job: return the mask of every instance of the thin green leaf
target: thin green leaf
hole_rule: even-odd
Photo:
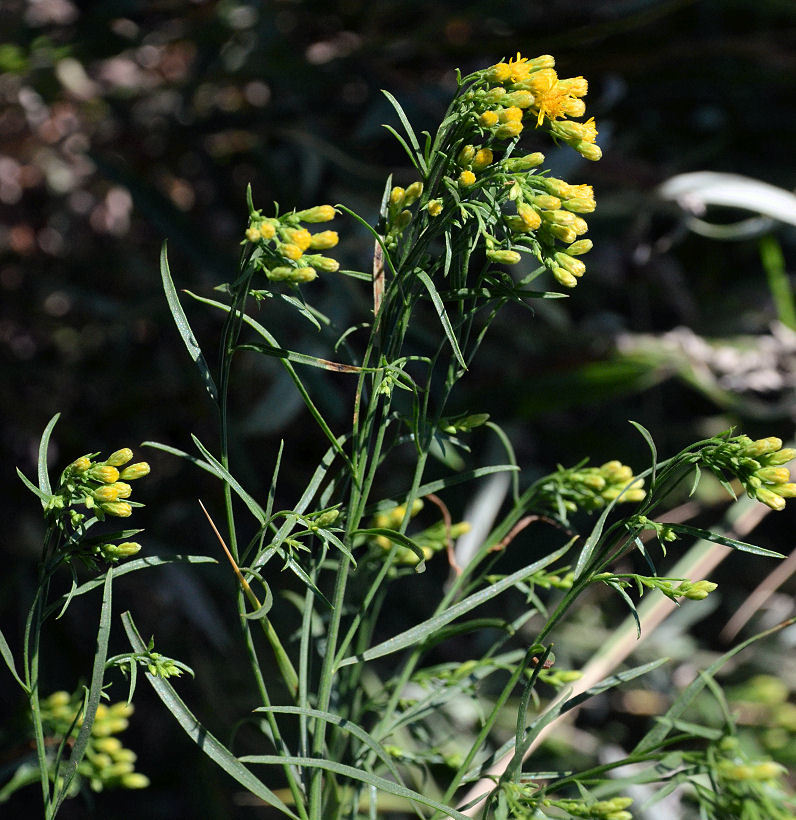
[[[52,495],[44,492],[35,485],[24,475],[19,468],[15,468],[19,477],[28,489],[38,497],[41,499],[43,507],[51,500]]]
[[[204,357],[189,324],[180,302],[170,273],[167,256],[167,245],[165,241],[161,249],[160,263],[161,276],[166,299],[179,333],[191,358],[197,367],[207,390],[213,401],[218,402],[218,391]]]
[[[331,361],[273,346],[254,343],[240,344],[234,349],[239,350],[248,350],[258,352],[270,356],[339,373],[360,373],[363,369],[359,367]],[[367,372],[373,372],[372,368]]]
[[[456,820],[468,820],[467,816],[452,808],[412,790],[358,768],[341,764],[335,761],[318,758],[270,755],[248,755],[240,758],[240,762],[269,765],[276,765],[285,764],[310,768],[317,768],[333,772],[339,775],[370,785],[380,791],[402,797],[409,801],[421,804],[445,813]]]
[[[449,318],[446,311],[442,300],[438,292],[431,279],[425,271],[417,270],[416,274],[425,287],[431,299],[452,349],[457,360],[465,371],[467,367],[465,362]]]
[[[626,591],[618,582],[606,581],[605,583],[619,593],[621,597],[625,600],[630,610],[636,624],[637,632],[637,638],[641,638],[641,622],[635,604]]]
[[[382,127],[386,129],[399,143],[402,146],[410,161],[418,172],[422,174],[423,173],[416,157],[414,153],[403,137],[391,126],[387,124],[382,124]]]
[[[569,550],[573,542],[571,541],[556,551],[477,592],[472,594],[443,612],[367,650],[363,653],[345,658],[339,663],[339,667],[384,656],[421,642],[452,621],[501,594],[518,582],[522,581],[560,558]]]
[[[404,534],[392,529],[379,527],[368,528],[355,530],[351,535],[368,535],[377,537],[380,536],[386,538],[393,543],[410,550],[418,557],[419,561],[415,568],[416,573],[421,573],[425,571],[425,556],[421,547],[409,537]]]
[[[144,441],[141,446],[149,447],[163,451],[179,457],[189,461],[196,466],[218,477],[220,477],[215,469],[211,466],[197,457],[179,449],[158,442],[148,441]]]
[[[284,440],[282,439],[279,446],[271,482],[268,493],[265,510],[265,516],[267,521],[271,521],[277,483],[284,446]]]
[[[293,714],[311,718],[321,718],[324,722],[334,725],[339,726],[356,738],[365,746],[371,750],[384,764],[393,776],[403,785],[401,776],[391,757],[377,741],[367,732],[347,718],[334,714],[315,709],[296,706],[266,706],[254,708],[254,712],[270,712],[280,714]]]
[[[252,514],[262,526],[268,521],[262,508],[243,488],[230,472],[209,452],[195,435],[190,436],[197,447],[210,465],[214,468],[216,472],[242,500]]]
[[[92,675],[82,723],[69,758],[64,767],[60,778],[56,777],[55,782],[59,784],[56,789],[57,796],[52,816],[54,816],[68,794],[70,786],[87,749],[102,691],[111,625],[113,571],[109,568],[106,574],[103,590],[103,596],[100,614]]]
[[[49,421],[41,437],[38,454],[38,477],[39,487],[42,492],[52,496],[52,491],[48,472],[47,457],[50,437],[55,425],[60,417],[60,413],[56,413]]]
[[[646,674],[670,661],[666,657],[613,674],[603,679],[585,691],[564,702],[561,711],[565,712],[575,708],[588,699],[607,690]]]
[[[644,426],[637,422],[630,420],[630,424],[634,426],[640,433],[645,440],[651,452],[652,459],[651,476],[651,482],[654,483],[656,478],[658,458],[657,454],[657,450],[652,437],[648,430]]]
[[[146,673],[147,679],[168,710],[172,714],[188,735],[206,755],[252,794],[295,820],[300,819],[264,784],[250,771],[197,720],[170,684],[165,680]],[[122,622],[133,650],[137,652],[146,652],[146,647],[137,630],[129,612],[124,612],[122,616]]]
[[[785,556],[780,553],[762,548],[755,545],[740,541],[725,535],[707,530],[683,524],[664,524],[675,531],[683,534],[713,542],[741,551],[767,557],[783,559]]]
[[[3,659],[12,675],[27,694],[30,691],[18,674],[16,670],[13,654],[1,630],[0,631],[0,655],[2,655]]]
[[[397,113],[412,146],[415,152],[416,162],[424,176],[427,175],[428,169],[418,141],[410,122],[402,108],[394,96],[384,89],[382,92],[391,104]]]
[[[113,575],[115,579],[127,574],[143,569],[174,563],[187,563],[191,564],[210,563],[218,563],[215,559],[207,556],[176,554],[172,556],[149,556],[128,561],[113,568]],[[72,598],[86,593],[104,584],[106,579],[105,573],[84,583],[71,592]],[[45,612],[45,618],[61,606],[67,595],[65,594],[49,605]]]

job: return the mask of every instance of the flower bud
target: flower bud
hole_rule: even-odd
[[[316,255],[306,257],[306,261],[312,265],[312,267],[325,272],[335,272],[339,270],[340,265],[337,260],[327,257]]]
[[[88,477],[101,482],[112,484],[116,482],[120,476],[118,469],[116,467],[109,465],[94,465],[87,473]]]
[[[115,485],[105,485],[92,491],[92,497],[99,502],[111,502],[116,501],[119,495],[119,492]]]
[[[588,230],[588,225],[586,221],[581,218],[576,216],[572,226],[577,236],[585,234]]]
[[[577,97],[584,97],[588,92],[588,82],[584,77],[580,76],[579,77],[559,79],[558,84],[560,89],[570,96]]]
[[[553,255],[557,263],[574,275],[578,277],[582,276],[585,272],[586,268],[585,264],[579,260],[572,257],[565,253],[557,252]]]
[[[571,243],[575,241],[577,237],[577,234],[573,228],[561,225],[553,224],[548,224],[546,227],[550,234],[559,239],[565,243]]]
[[[124,542],[118,545],[115,551],[118,558],[126,558],[131,557],[139,552],[142,548],[140,544],[136,542]]]
[[[335,231],[327,230],[312,235],[309,248],[315,250],[326,250],[336,246],[339,240],[338,233]]]
[[[112,453],[104,463],[111,466],[118,467],[127,464],[133,457],[133,453],[131,449],[127,448],[123,448]]]
[[[557,197],[545,194],[539,194],[534,196],[530,199],[536,207],[546,210],[559,210],[561,207],[561,200]]]
[[[469,144],[462,147],[457,156],[457,163],[463,167],[469,166],[476,154],[476,148],[472,145]]]
[[[523,109],[530,107],[534,102],[533,96],[529,91],[523,90],[508,93],[501,101],[501,105],[507,105]]]
[[[334,219],[337,213],[333,207],[329,205],[321,205],[298,212],[296,215],[300,221],[307,223],[315,223],[326,222]]]
[[[772,436],[754,441],[743,448],[743,454],[752,458],[756,458],[761,455],[772,454],[782,449],[782,440]]]
[[[573,147],[586,159],[592,161],[597,161],[601,159],[602,155],[602,151],[596,144],[582,141],[583,142],[576,143]]]
[[[245,233],[245,237],[249,242],[254,243],[260,240],[261,236],[260,232],[256,226],[250,226]]]
[[[511,121],[501,124],[495,131],[495,137],[498,139],[512,139],[518,136],[523,131],[523,126],[521,122],[517,121]]]
[[[472,161],[472,170],[477,171],[482,170],[488,166],[493,162],[493,152],[488,148],[483,148],[477,151]]]
[[[431,217],[437,217],[441,213],[443,209],[442,200],[438,199],[430,200],[426,207],[428,212]]]
[[[493,261],[498,263],[510,265],[518,264],[521,260],[521,256],[518,252],[511,250],[491,250],[486,253],[487,257]]]
[[[563,208],[574,213],[592,213],[596,208],[596,204],[594,200],[580,197],[574,197],[563,202]]]
[[[552,272],[557,281],[562,285],[569,288],[574,288],[577,284],[577,279],[570,273],[561,267],[553,265]]]
[[[504,161],[504,165],[507,171],[514,172],[520,172],[530,170],[541,165],[544,160],[544,156],[541,152],[536,152],[525,156],[516,158],[510,158]]]
[[[268,240],[273,239],[276,234],[276,226],[270,221],[263,221],[256,225],[262,239]]]
[[[100,504],[100,508],[107,514],[116,517],[129,517],[132,513],[132,507],[128,502],[122,501],[114,501]]]
[[[327,527],[333,524],[340,516],[340,509],[332,509],[318,516],[315,522],[319,527]]]
[[[506,62],[501,62],[494,65],[485,71],[484,76],[489,82],[498,83],[502,83],[508,80],[511,75],[511,67]]]
[[[75,474],[81,474],[86,472],[91,466],[91,460],[86,456],[81,456],[69,465],[69,470]]]
[[[778,466],[770,466],[759,469],[756,474],[761,479],[772,484],[787,484],[790,480],[790,472],[786,467]]]
[[[121,776],[120,785],[125,788],[130,789],[138,789],[147,788],[150,784],[149,778],[144,774],[136,772],[130,772]]]
[[[522,110],[516,106],[511,106],[501,110],[498,116],[499,121],[502,123],[520,123],[523,116]]]
[[[584,102],[580,99],[570,97],[563,100],[561,106],[561,112],[568,117],[580,117],[585,114],[586,106]]]
[[[577,256],[585,254],[592,249],[593,245],[592,241],[589,239],[583,239],[575,242],[566,249],[566,253],[572,256]]]
[[[404,206],[409,206],[419,199],[423,191],[423,182],[417,181],[408,186],[405,191]]]
[[[463,187],[469,187],[475,184],[476,180],[475,174],[468,170],[461,171],[458,181],[460,186]]]
[[[315,280],[317,277],[317,273],[315,269],[309,266],[301,266],[293,269],[293,274],[290,281],[297,283],[308,283]]]
[[[312,240],[312,236],[309,231],[303,228],[298,229],[292,228],[285,231],[286,235],[290,238],[291,242],[297,246],[302,252],[310,247]]]
[[[507,93],[506,89],[501,86],[495,86],[484,92],[481,98],[484,102],[491,105],[500,101]]]
[[[775,452],[768,454],[765,459],[766,466],[776,466],[784,464],[796,458],[796,450],[792,448],[783,448]]]
[[[541,216],[535,209],[526,203],[520,203],[517,208],[518,214],[524,223],[526,230],[535,230],[541,225]]]
[[[144,477],[150,473],[150,465],[146,462],[139,462],[125,467],[117,477],[122,479],[125,481],[135,480]]]
[[[395,220],[395,224],[398,229],[402,230],[410,223],[412,219],[412,212],[408,210],[404,210],[400,212]],[[465,173],[471,173],[469,172],[462,172]]]
[[[777,485],[771,488],[775,493],[783,498],[792,498],[796,497],[796,483],[788,483]]]
[[[498,113],[492,110],[487,110],[480,115],[478,119],[478,124],[485,128],[490,128],[494,126],[498,123]]]
[[[774,492],[764,487],[755,489],[754,493],[756,498],[773,510],[780,511],[784,508],[786,503],[784,497],[780,494]],[[788,486],[787,484],[781,486]]]
[[[397,209],[403,205],[405,197],[405,189],[399,186],[397,186],[392,188],[390,196],[390,204]]]
[[[297,245],[293,243],[284,243],[279,246],[279,251],[284,257],[293,261],[297,261],[303,254],[302,249]]]

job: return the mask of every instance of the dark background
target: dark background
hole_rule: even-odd
[[[568,301],[539,305],[536,315],[510,307],[496,323],[479,361],[454,399],[454,409],[488,412],[511,433],[521,463],[531,476],[589,455],[597,463],[617,457],[640,470],[646,466],[646,448],[626,423],[632,417],[649,427],[664,455],[706,434],[739,424],[748,434],[792,436],[796,363],[783,358],[783,382],[772,390],[710,391],[709,380],[674,356],[621,357],[617,336],[688,328],[703,337],[766,336],[777,316],[759,251],[759,238],[723,243],[687,233],[678,211],[655,200],[654,187],[674,174],[698,170],[737,172],[792,190],[796,16],[788,0],[452,2],[95,2],[4,0],[0,13],[0,307],[2,504],[0,622],[16,651],[33,589],[41,532],[38,504],[13,475],[15,465],[33,475],[39,435],[53,413],[62,413],[51,447],[51,465],[58,470],[83,452],[130,446],[153,464],[153,473],[135,492],[148,506],[136,514],[147,552],[218,552],[194,499],[199,495],[220,515],[219,487],[174,458],[137,448],[146,439],[190,450],[190,432],[216,447],[216,414],[173,326],[160,286],[157,254],[167,238],[175,284],[205,294],[232,277],[246,218],[245,187],[251,181],[258,208],[344,202],[373,221],[387,173],[404,185],[414,179],[404,155],[380,124],[397,119],[379,91],[387,88],[399,99],[417,130],[435,128],[455,87],[454,68],[465,73],[511,55],[553,53],[561,76],[584,75],[589,81],[588,112],[597,118],[604,159],[595,165],[540,141],[554,173],[595,187],[599,209],[589,219],[593,242],[586,276]],[[143,572],[117,584],[117,611],[132,608],[143,634],[156,633],[157,648],[194,666],[198,679],[177,685],[196,712],[221,733],[252,706],[229,598],[232,574],[204,569]],[[95,817],[256,817],[268,813],[239,805],[233,784],[202,757],[142,684],[126,743],[139,752],[138,768],[153,780],[145,793],[98,795]],[[280,438],[287,440],[280,487],[282,506],[292,505],[324,445],[277,364],[240,359],[233,402],[234,471],[255,495],[265,492]],[[71,687],[89,670],[99,599],[85,598],[48,629],[43,691]],[[343,328],[367,319],[369,288],[327,274],[308,297]],[[739,554],[728,561],[716,624],[720,625],[771,566]],[[268,303],[260,318],[286,346],[318,355],[330,349],[308,324]],[[305,375],[334,429],[345,429],[351,411],[352,383],[314,371]],[[350,269],[369,270],[370,241],[350,218],[332,225],[342,234],[338,257]],[[186,300],[192,327],[213,366],[220,317]],[[754,536],[761,545],[789,551],[794,519],[790,511],[768,518]],[[0,675],[3,722],[22,706],[8,675]],[[774,223],[770,234],[792,260],[794,229]],[[487,437],[472,439],[477,463],[497,458]],[[36,787],[9,804],[35,813]],[[63,810],[63,817],[89,816],[79,799]],[[421,600],[441,575],[431,571],[416,593]],[[466,493],[446,499],[460,513]],[[383,626],[385,637],[403,625],[398,619]],[[125,650],[120,628],[111,650]],[[749,215],[716,213],[716,222]],[[709,650],[712,625],[700,635]]]

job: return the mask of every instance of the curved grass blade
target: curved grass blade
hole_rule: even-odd
[[[468,820],[467,816],[458,811],[435,800],[410,789],[360,769],[333,761],[317,758],[269,755],[249,755],[239,758],[240,762],[269,765],[276,765],[285,764],[327,770],[354,780],[365,783],[380,791],[402,797],[409,801],[441,811],[454,820]]]
[[[51,499],[53,495],[44,492],[30,481],[19,468],[15,468],[19,477],[28,489],[42,500],[42,505],[45,506]]]
[[[311,718],[319,718],[327,723],[338,726],[348,732],[371,750],[384,764],[395,778],[403,785],[402,779],[392,759],[378,742],[373,739],[371,735],[349,719],[328,712],[297,706],[265,706],[255,708],[254,712],[271,712],[281,714],[293,714]]]
[[[198,564],[203,563],[218,563],[216,559],[206,556],[177,554],[172,556],[150,556],[132,560],[113,568],[113,575],[116,580],[121,576],[146,568],[160,566],[165,564],[180,563]],[[45,611],[45,619],[63,604],[62,603],[70,593],[72,598],[86,593],[104,584],[106,579],[105,573],[84,583],[68,593],[51,603]]]
[[[56,413],[49,421],[41,437],[38,454],[38,481],[40,490],[45,493],[51,496],[52,493],[47,464],[47,456],[50,437],[55,425],[60,417],[60,413]]]
[[[562,547],[530,565],[526,566],[484,589],[472,594],[445,611],[357,655],[348,657],[339,662],[339,667],[370,660],[387,655],[421,642],[452,621],[498,595],[562,557],[571,547],[574,539]]]
[[[214,469],[219,477],[227,483],[230,487],[241,499],[255,518],[264,526],[267,520],[263,509],[243,488],[230,472],[209,452],[195,435],[190,436],[195,444],[207,461]]]
[[[0,631],[0,654],[5,662],[12,675],[26,693],[30,691],[17,672],[14,659],[13,654],[1,630]]]
[[[739,551],[746,552],[765,557],[784,559],[784,555],[780,553],[762,548],[755,545],[737,540],[722,534],[684,524],[665,524],[675,531],[694,537],[721,544]]]
[[[57,796],[52,814],[53,818],[69,792],[69,788],[77,772],[77,768],[85,754],[91,734],[102,691],[111,625],[111,616],[112,586],[114,574],[112,568],[109,568],[105,577],[94,661],[91,680],[82,723],[70,755],[60,778],[57,769],[54,777],[55,783],[59,784],[56,792]]]
[[[278,347],[253,343],[237,345],[235,350],[250,350],[274,357],[339,373],[359,373],[364,371],[360,367],[327,360]],[[374,372],[374,369],[368,369],[367,372]]]
[[[196,466],[218,477],[217,471],[210,465],[198,458],[182,450],[158,442],[150,441],[144,441],[141,446],[145,446],[160,450],[187,460]]]
[[[405,130],[411,145],[415,152],[416,164],[419,168],[425,177],[428,172],[428,168],[417,138],[409,120],[406,115],[401,106],[392,94],[383,89],[382,92],[394,108]],[[389,125],[384,127],[389,129]]]
[[[393,127],[387,124],[382,124],[382,127],[386,129],[399,143],[403,148],[406,153],[408,158],[418,172],[422,174],[423,172],[414,153],[405,140]]]
[[[652,437],[648,430],[644,426],[637,422],[629,419],[630,424],[636,428],[645,440],[650,450],[652,458],[651,474],[651,483],[654,483],[656,479],[658,459],[657,450]]]
[[[431,279],[425,271],[417,270],[416,274],[425,287],[431,299],[452,349],[457,360],[465,371],[468,369],[464,359],[450,321],[441,298]]]
[[[222,745],[193,715],[171,685],[165,680],[146,673],[146,677],[164,704],[199,748],[219,766],[250,792],[268,804],[295,820],[300,820],[278,797]],[[133,650],[137,652],[146,652],[146,646],[140,636],[129,612],[124,612],[121,617],[124,627]],[[290,762],[286,758],[276,757],[277,761],[284,763]]]
[[[167,256],[167,245],[165,241],[161,249],[160,263],[161,276],[166,299],[176,325],[191,358],[197,367],[207,390],[214,402],[218,403],[218,391],[204,357],[189,324],[180,302],[170,273]]]

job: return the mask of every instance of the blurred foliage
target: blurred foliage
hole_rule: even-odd
[[[740,423],[748,434],[793,437],[796,344],[777,318],[756,239],[724,244],[686,234],[679,213],[656,202],[653,186],[675,173],[703,169],[739,172],[791,190],[795,111],[785,104],[796,68],[792,37],[796,16],[789,0],[665,0],[441,2],[338,0],[259,3],[116,0],[84,6],[68,0],[3,0],[0,15],[0,322],[3,495],[1,550],[10,560],[0,582],[0,619],[7,634],[19,635],[40,539],[38,517],[13,474],[14,464],[31,473],[37,439],[53,412],[64,413],[52,452],[59,465],[116,441],[158,440],[188,450],[190,431],[210,445],[216,420],[168,315],[156,268],[160,243],[167,237],[177,286],[204,292],[229,278],[246,220],[244,188],[251,181],[258,202],[279,201],[284,209],[340,200],[374,219],[387,173],[402,185],[413,180],[402,151],[380,125],[395,119],[379,89],[389,88],[418,128],[438,122],[459,66],[466,72],[517,52],[555,54],[563,75],[576,68],[590,80],[589,107],[598,120],[604,159],[588,171],[597,193],[588,276],[567,302],[541,302],[536,314],[510,309],[487,340],[487,350],[465,383],[461,411],[488,412],[512,434],[520,462],[533,475],[590,455],[596,464],[613,457],[642,468],[644,448],[625,421],[636,418],[653,432],[660,450],[668,454],[695,438]],[[214,603],[219,573],[173,571],[120,583],[118,597],[149,613],[160,644],[197,670],[191,697],[199,713],[240,714],[235,630]],[[265,817],[259,809],[237,806],[230,788],[165,720],[142,687],[138,715],[129,732],[154,785],[116,808],[112,797],[97,796],[97,817],[130,816],[145,805],[147,816]],[[282,465],[282,492],[303,485],[304,464],[321,446],[280,368],[241,358],[248,388],[235,398],[236,472],[254,493],[266,487],[280,436],[291,442]],[[194,501],[198,494],[217,506],[220,489],[175,460],[152,452],[145,547],[152,552],[217,550]],[[75,610],[52,630],[45,690],[71,686],[85,663],[94,613]],[[721,583],[722,603],[692,640],[710,640],[765,570],[736,554]],[[369,289],[328,277],[312,291],[319,307],[343,327],[368,315]],[[266,303],[260,317],[294,348],[316,355],[328,353],[329,340]],[[351,410],[351,383],[320,371],[310,374],[325,413],[342,420]],[[371,241],[351,220],[338,220],[344,266],[368,271]],[[758,544],[780,549],[793,528],[792,511],[760,528]],[[212,338],[221,318],[187,305],[197,338]],[[549,155],[554,172],[577,181],[578,158],[563,152]],[[793,259],[794,230],[778,229],[772,241]],[[716,359],[704,337],[737,351]],[[386,630],[393,632],[412,616],[410,602]],[[15,709],[6,680],[1,679],[0,701]],[[750,367],[737,364],[750,348],[759,356]],[[86,816],[83,806],[67,806],[63,817]],[[771,379],[742,378],[768,368]],[[432,566],[423,583],[442,582]],[[458,514],[464,498],[447,500]]]

